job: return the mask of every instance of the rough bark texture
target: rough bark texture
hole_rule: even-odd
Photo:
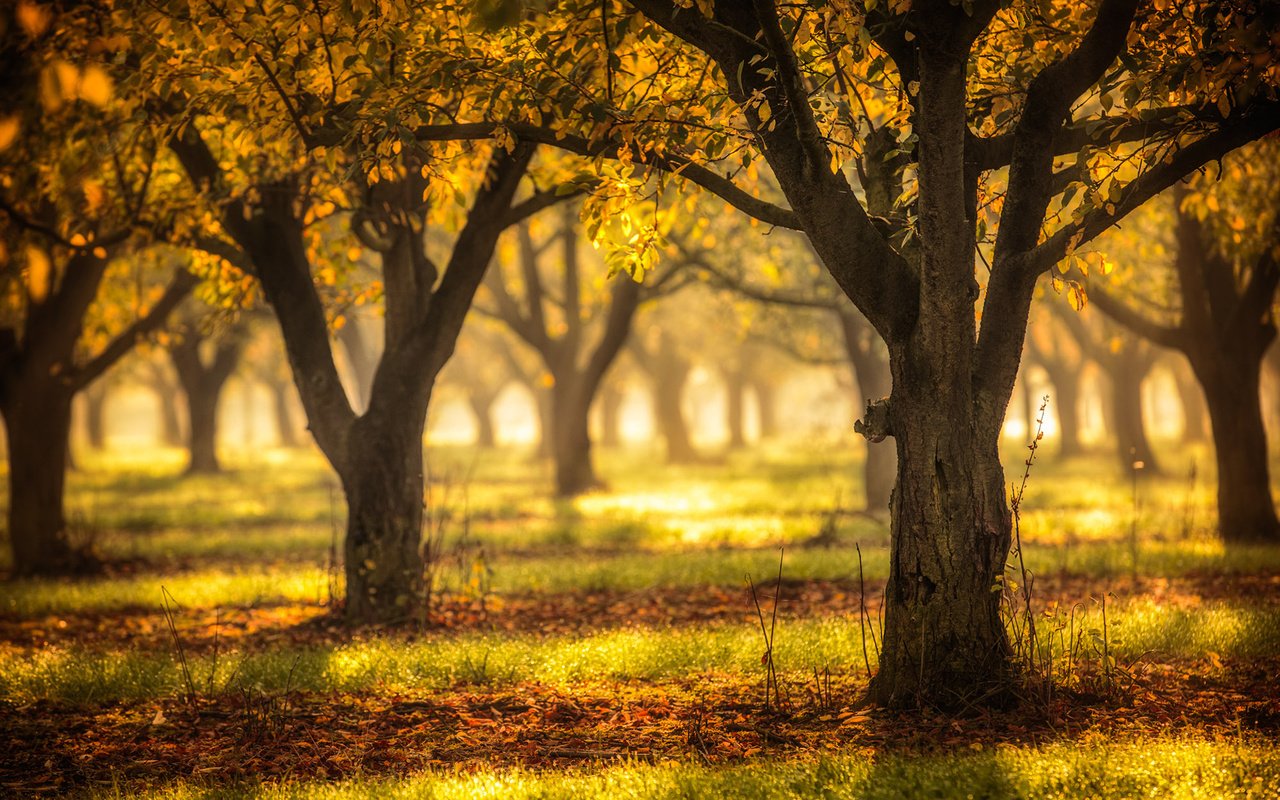
[[[349,441],[349,449],[340,473],[348,507],[348,520],[344,551],[347,592],[346,617],[358,621],[398,621],[411,618],[421,609],[425,565],[420,551],[423,510],[423,473],[422,440],[425,412],[421,415],[367,415],[356,420]]]

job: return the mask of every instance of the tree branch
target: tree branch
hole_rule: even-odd
[[[199,282],[195,276],[183,269],[178,269],[161,297],[144,316],[135,321],[117,336],[95,357],[75,369],[71,381],[80,390],[92,382],[134,348],[138,342],[163,325],[174,308],[185,299]]]

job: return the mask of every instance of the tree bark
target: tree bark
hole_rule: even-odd
[[[1219,515],[1219,531],[1224,541],[1230,544],[1280,541],[1280,527],[1271,491],[1266,434],[1259,401],[1260,366],[1258,359],[1238,354],[1220,353],[1211,363],[1202,363],[1199,371],[1211,420],[1218,477],[1217,500]]]
[[[108,391],[106,384],[102,381],[96,381],[80,393],[84,397],[85,419],[85,430],[88,443],[91,448],[98,451],[104,450],[106,446],[106,433],[105,414]]]
[[[566,375],[563,381],[558,380],[552,390],[552,453],[555,466],[556,495],[560,497],[572,497],[604,486],[595,471],[592,455],[592,442],[589,431],[589,411],[591,397],[576,376]]]
[[[846,355],[853,369],[858,394],[853,406],[860,409],[867,401],[875,401],[888,397],[892,389],[892,378],[887,351],[866,320],[854,308],[842,308],[838,313]],[[897,455],[894,447],[867,440],[863,469],[865,510],[872,513],[881,513],[890,508],[890,501],[897,475]]]
[[[425,416],[412,413],[412,409],[396,409],[408,413],[365,415],[355,422],[349,442],[350,448],[340,475],[349,508],[344,557],[347,590],[345,615],[350,621],[395,622],[411,618],[422,607],[425,565],[421,548],[423,509],[423,473],[422,440]]]
[[[63,574],[75,571],[83,562],[84,554],[75,552],[68,540],[64,508],[65,462],[71,424],[71,407],[74,390],[60,386],[47,386],[42,388],[18,387],[10,401],[5,404],[3,416],[9,445],[9,469],[10,497],[8,527],[13,553],[15,573],[21,575]]]
[[[1000,593],[991,589],[1004,568],[1009,546],[1011,522],[997,447],[998,418],[977,426],[963,422],[973,412],[965,390],[951,388],[968,382],[942,371],[935,377],[916,373],[918,357],[900,351],[894,362],[894,392],[889,406],[897,451],[897,482],[892,501],[891,571],[886,591],[884,647],[869,696],[886,707],[928,703],[947,706],[1005,701],[1010,671],[1010,647],[999,611]]]

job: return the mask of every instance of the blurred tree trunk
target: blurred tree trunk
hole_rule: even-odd
[[[1185,364],[1179,363],[1171,370],[1183,413],[1184,423],[1182,440],[1185,445],[1202,444],[1209,441],[1209,431],[1206,424],[1207,411],[1205,394],[1196,380],[1194,372],[1185,368]]]
[[[758,427],[760,439],[767,440],[776,437],[778,432],[777,419],[777,387],[772,381],[762,378],[757,378],[749,382],[756,400],[758,419]]]
[[[108,396],[108,387],[106,381],[100,380],[89,385],[80,395],[84,398],[85,420],[85,430],[89,447],[100,452],[106,448],[106,430],[105,417],[106,403]]]
[[[744,411],[744,398],[747,388],[747,383],[743,368],[722,370],[726,397],[726,406],[725,410],[728,435],[728,448],[733,449],[740,449],[746,445]]]
[[[620,387],[613,381],[607,381],[601,388],[599,395],[601,445],[610,448],[617,448],[622,445],[621,424],[620,412],[625,396]]]
[[[674,464],[696,463],[701,457],[693,445],[683,406],[684,393],[693,365],[681,352],[676,343],[666,331],[659,329],[651,346],[638,342],[633,345],[632,350],[636,361],[649,377],[655,425],[665,443],[667,463]]]
[[[216,452],[217,434],[217,412],[221,395],[227,381],[238,365],[244,344],[243,338],[237,331],[211,338],[202,334],[195,325],[187,325],[178,340],[169,347],[170,360],[187,399],[189,463],[186,470],[187,474],[213,474],[221,470]],[[206,341],[213,353],[207,362],[202,351]]]

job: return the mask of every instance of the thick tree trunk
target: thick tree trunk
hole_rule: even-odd
[[[1001,593],[991,590],[1004,568],[1010,541],[1010,519],[996,441],[978,441],[973,426],[964,422],[974,415],[960,392],[953,393],[905,374],[905,367],[899,366],[890,410],[898,457],[897,484],[892,503],[891,573],[888,581],[883,650],[878,671],[869,690],[872,701],[889,706],[932,704],[955,707],[1003,701],[1010,686],[1010,647],[999,609]],[[998,423],[981,426],[998,432]]]
[[[1213,433],[1218,476],[1217,499],[1220,535],[1227,544],[1280,541],[1280,527],[1271,490],[1266,436],[1262,418],[1259,390],[1260,375],[1258,358],[1239,352],[1235,357],[1214,358],[1208,363],[1201,364],[1198,373],[1205,392]]]
[[[74,391],[58,387],[46,387],[44,391],[34,392],[16,386],[14,399],[6,405],[3,414],[9,448],[9,497],[8,528],[13,550],[15,573],[20,575],[63,574],[76,570],[84,554],[76,553],[68,540],[64,510],[65,460],[71,424],[71,408]]]
[[[423,607],[423,565],[421,542],[424,491],[422,441],[425,414],[402,408],[403,413],[366,414],[355,422],[350,435],[348,455],[340,471],[348,505],[347,537],[345,541],[346,619],[359,622],[392,623],[409,620]]]

